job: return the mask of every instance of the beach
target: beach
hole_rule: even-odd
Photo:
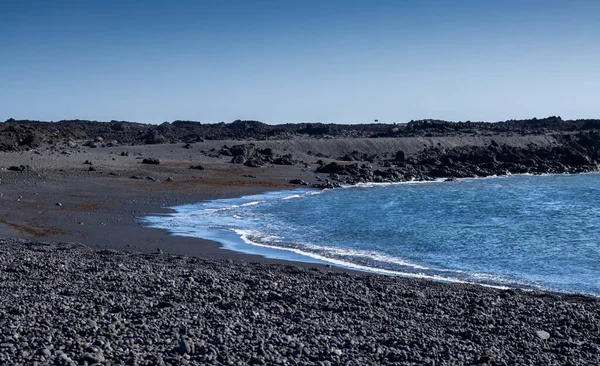
[[[307,164],[269,164],[259,167],[231,164],[231,156],[205,153],[237,142],[207,141],[187,145],[180,142],[167,144],[102,146],[50,146],[0,153],[0,199],[3,209],[0,218],[0,270],[0,321],[2,332],[0,363],[9,364],[301,364],[425,364],[429,365],[596,364],[600,362],[600,300],[592,297],[446,283],[360,273],[331,266],[274,260],[222,250],[218,243],[196,238],[172,236],[163,230],[144,228],[139,217],[168,213],[171,206],[299,187],[289,181],[296,179],[319,184],[308,154],[291,149],[298,141],[270,143],[280,157],[287,152],[305,157]],[[340,144],[346,148],[348,141],[323,143],[324,149]]]

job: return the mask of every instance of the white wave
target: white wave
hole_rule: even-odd
[[[252,202],[245,203],[241,205],[240,206],[240,207],[244,207],[257,205],[265,201],[254,201]]]
[[[348,249],[333,247],[327,247],[310,244],[307,244],[306,247],[313,250],[325,251],[335,255],[348,257],[361,258],[372,260],[380,262],[394,264],[406,267],[409,267],[422,270],[427,270],[431,268],[411,263],[398,258],[375,252],[369,251],[358,250]]]
[[[398,182],[377,182],[359,183],[352,185],[343,185],[342,188],[367,188],[382,187],[402,185],[426,184],[445,182],[444,181],[448,178],[437,178],[432,180],[413,180]]]
[[[377,268],[366,266],[328,257],[318,254],[309,252],[296,248],[279,247],[266,244],[258,243],[248,238],[252,235],[253,231],[233,229],[233,231],[237,233],[244,242],[250,245],[266,248],[293,252],[293,253],[320,261],[333,264],[337,266],[360,271],[388,275],[413,278],[417,278],[445,282],[455,283],[476,284],[488,287],[502,289],[507,289],[510,287],[487,284],[481,284],[456,278],[436,275],[430,275],[423,273],[414,273],[397,271]],[[258,232],[254,232],[255,234],[259,234]]]
[[[287,200],[291,199],[300,198],[300,195],[296,194],[297,195],[293,195],[282,198],[283,200]]]

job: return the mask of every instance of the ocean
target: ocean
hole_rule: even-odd
[[[463,282],[494,286],[581,293],[600,296],[600,173],[534,176],[524,175],[459,180],[451,182],[414,182],[390,184],[368,184],[329,190],[300,189],[270,192],[238,198],[216,200],[174,207],[174,214],[141,218],[146,226],[165,229],[172,234],[206,238],[223,243],[224,249],[288,260],[322,263],[375,273],[422,278],[450,282]]]

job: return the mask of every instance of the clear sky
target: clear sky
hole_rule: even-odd
[[[600,1],[506,0],[427,0],[355,1],[271,0],[93,1],[1,0],[0,5],[0,118],[55,120],[63,119],[122,120],[157,123],[179,119],[213,122],[252,119],[270,123],[305,122],[363,123],[368,122],[405,122],[412,119],[479,120],[491,121],[559,115],[565,118],[600,118]]]

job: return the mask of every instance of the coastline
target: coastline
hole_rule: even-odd
[[[275,260],[223,250],[218,243],[200,239],[172,236],[159,229],[141,228],[136,218],[158,213],[169,214],[165,207],[297,187],[286,183],[293,177],[308,179],[315,174],[298,166],[280,166],[258,169],[234,166],[223,160],[200,158],[177,145],[134,147],[143,156],[159,156],[165,163],[146,167],[134,157],[115,156],[126,148],[84,150],[70,155],[36,154],[0,154],[0,165],[31,164],[34,170],[21,172],[0,170],[2,215],[0,237],[13,238],[0,241],[0,322],[4,344],[0,349],[0,363],[27,364],[58,360],[94,363],[192,364],[209,363],[338,363],[383,364],[413,363],[424,364],[556,363],[595,364],[600,363],[600,300],[594,297],[533,291],[491,289],[478,285],[456,284],[362,273],[332,266]],[[199,173],[189,169],[190,164],[199,161],[207,167]],[[88,170],[86,159],[94,163],[95,171]],[[39,332],[53,336],[51,341],[39,336]],[[133,180],[132,175],[155,178]],[[85,318],[85,324],[72,321]]]
[[[461,283],[501,289],[519,289],[525,291],[539,291],[560,294],[574,294],[599,298],[600,294],[581,290],[556,287],[544,282],[527,282],[523,277],[504,277],[494,273],[480,272],[470,275],[463,269],[457,270],[438,268],[432,268],[428,265],[419,262],[405,263],[403,267],[390,267],[384,258],[390,254],[378,253],[384,256],[369,257],[371,253],[361,253],[353,251],[343,254],[337,251],[331,252],[328,247],[311,246],[304,248],[299,241],[291,247],[271,242],[268,238],[272,234],[254,226],[242,225],[244,213],[229,213],[229,209],[257,204],[261,202],[274,203],[293,198],[305,198],[327,192],[299,188],[294,190],[287,189],[256,193],[180,205],[173,207],[174,211],[166,215],[165,223],[161,219],[163,215],[154,215],[141,217],[143,223],[146,228],[161,229],[173,236],[183,236],[216,242],[223,250],[243,255],[258,256],[263,259],[287,262],[293,264],[301,263],[305,266],[323,265],[359,273],[422,279],[444,283]],[[363,189],[422,184],[450,185],[473,181],[534,177],[538,178],[551,177],[566,177],[560,179],[567,179],[572,175],[564,174],[517,174],[511,175],[476,178],[461,178],[449,183],[442,179],[427,181],[415,181],[388,183],[365,183],[343,186],[343,189]],[[196,216],[196,212],[225,211],[224,221],[212,218],[213,214]],[[373,265],[360,259],[352,260],[355,255],[371,258]],[[185,218],[192,212],[195,218],[191,221]],[[389,259],[404,261],[406,259],[390,257]],[[176,220],[178,216],[182,216],[184,221]],[[195,222],[204,222],[197,228]],[[334,247],[334,249],[344,249],[344,247]],[[600,174],[596,172],[584,174]],[[266,235],[266,240],[260,239]]]

